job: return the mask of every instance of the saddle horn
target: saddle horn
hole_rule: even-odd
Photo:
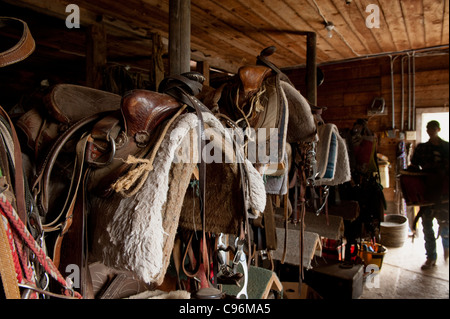
[[[276,51],[276,47],[274,46],[271,46],[267,47],[260,52],[260,56],[263,57],[267,57],[271,55]]]

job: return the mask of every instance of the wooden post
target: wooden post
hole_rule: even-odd
[[[204,75],[205,79],[205,80],[203,83],[203,85],[209,86],[210,82],[210,76],[209,67],[209,63],[206,61],[198,61],[197,64],[197,69],[196,67],[197,72],[198,72]]]
[[[190,0],[170,0],[169,3],[169,71],[170,75],[175,75],[190,71],[190,35],[191,31],[190,14],[191,5]]]
[[[104,26],[99,18],[100,22],[89,26],[87,31],[86,38],[86,85],[93,88],[100,89],[102,86],[102,70],[105,65],[107,61],[107,47],[106,34]]]
[[[307,32],[307,56],[306,60],[307,68],[307,73],[306,77],[307,81],[306,85],[307,87],[307,95],[306,97],[309,102],[314,105],[317,105],[317,77],[316,54],[316,33],[312,32]]]
[[[160,83],[164,78],[164,65],[162,57],[163,53],[163,46],[160,34],[156,33],[152,33],[149,35],[152,40],[152,51],[150,71],[149,78],[154,90],[157,91],[158,87]]]

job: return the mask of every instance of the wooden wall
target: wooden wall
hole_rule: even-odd
[[[360,118],[368,119],[368,127],[378,136],[378,152],[388,157],[391,164],[389,169],[390,187],[383,190],[388,204],[387,213],[395,213],[395,183],[397,148],[400,140],[402,105],[401,63],[402,55],[394,60],[394,126],[392,120],[391,79],[390,56],[331,65],[324,65],[320,67],[324,74],[324,83],[318,87],[317,105],[328,107],[322,116],[325,122],[336,124],[339,129],[351,128],[356,120]],[[415,108],[421,108],[446,107],[448,111],[449,101],[449,59],[448,52],[440,52],[440,55],[415,56]],[[285,72],[300,91],[305,95],[306,91],[305,80],[305,69],[285,70]],[[383,97],[385,101],[385,114],[372,116],[367,115],[369,107],[375,97]],[[408,130],[408,79],[407,75],[408,65],[406,58],[404,64],[404,86],[405,90],[404,131]],[[415,140],[405,140],[407,144],[415,145]],[[393,138],[387,133],[396,133]],[[409,126],[413,128],[412,118]]]

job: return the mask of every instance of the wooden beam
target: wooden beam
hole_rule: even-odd
[[[169,74],[172,75],[180,74],[190,71],[190,37],[191,33],[190,12],[190,6],[191,8],[190,0],[170,0],[169,5]]]
[[[5,2],[15,6],[30,9],[36,12],[64,20],[67,19],[66,6],[72,2],[65,0],[54,0],[50,1],[34,0],[2,0]],[[135,26],[121,20],[104,15],[103,22],[108,30],[111,30],[111,33],[121,34],[127,36],[145,37],[147,32],[144,28]],[[93,11],[87,9],[85,4],[78,1],[79,5],[81,26],[88,26],[95,23],[98,15]]]
[[[164,65],[162,56],[164,51],[163,43],[162,42],[161,35],[157,33],[151,33],[150,36],[152,40],[151,59],[150,73],[149,76],[152,87],[156,92],[160,83],[164,78],[165,74],[164,73]]]
[[[204,52],[193,50],[191,54],[192,59],[198,61],[204,61],[208,62],[208,63],[211,68],[215,68],[223,71],[235,74],[242,65],[241,63],[237,63],[236,61],[232,60],[226,60],[219,58],[221,57],[213,56],[208,56],[203,53]]]
[[[317,77],[316,54],[316,33],[310,31],[307,35],[307,84],[306,82],[307,90],[307,95],[306,97],[309,102],[314,105],[317,105]]]
[[[210,78],[209,63],[206,61],[198,61],[197,64],[197,72],[198,72],[204,75],[205,79],[205,80],[203,83],[203,85],[209,86],[210,82]]]
[[[107,55],[106,34],[105,29],[103,23],[96,23],[91,25],[87,28],[86,41],[86,85],[93,88],[100,89],[102,85],[102,69],[105,65],[107,61]]]

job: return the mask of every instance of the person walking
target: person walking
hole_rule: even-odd
[[[449,220],[448,193],[446,198],[442,198],[442,191],[444,183],[448,183],[449,161],[449,142],[443,140],[439,137],[440,125],[438,121],[433,120],[427,123],[427,132],[430,138],[427,142],[418,144],[411,159],[411,165],[415,168],[420,169],[427,174],[427,182],[426,186],[427,194],[423,194],[434,204],[425,206],[421,206],[418,215],[421,215],[424,236],[426,255],[426,260],[420,269],[424,270],[429,269],[436,265],[437,256],[435,231],[433,229],[433,221],[435,217],[439,225],[439,230],[438,237],[441,237],[444,250],[444,260],[448,263],[449,251]]]

